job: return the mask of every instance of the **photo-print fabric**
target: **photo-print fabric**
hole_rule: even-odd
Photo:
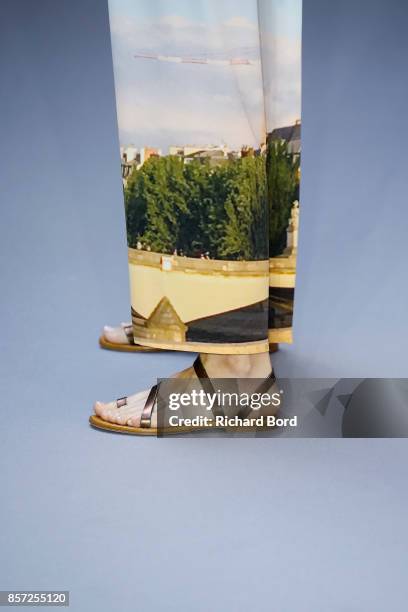
[[[291,342],[298,234],[300,165],[301,25],[301,0],[155,0],[109,0],[109,10],[126,221],[134,342],[150,347],[209,353],[244,354],[268,352],[270,343]]]

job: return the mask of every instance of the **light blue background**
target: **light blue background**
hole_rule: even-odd
[[[381,612],[406,608],[407,585],[406,468],[408,452],[405,440],[138,439],[105,434],[88,429],[87,420],[93,400],[123,396],[191,362],[191,356],[180,354],[123,355],[98,350],[97,339],[101,326],[128,318],[127,264],[106,3],[96,0],[50,1],[5,1],[0,39],[1,85],[1,318],[1,423],[0,589],[71,589],[71,609],[76,612],[252,610],[286,612]],[[302,208],[294,346],[282,348],[275,361],[280,376],[407,376],[407,296],[406,113],[407,6],[403,1],[366,0],[331,3],[321,0],[304,0]]]

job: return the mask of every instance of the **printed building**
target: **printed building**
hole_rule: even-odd
[[[231,151],[226,145],[209,145],[203,146],[188,145],[184,146],[169,146],[169,155],[174,155],[183,159],[185,164],[189,163],[196,159],[204,161],[205,160],[209,160],[211,165],[216,165],[225,162],[229,158]]]
[[[301,151],[301,123],[298,119],[293,125],[283,127],[275,128],[272,132],[268,133],[267,138],[268,142],[286,142],[288,145],[288,151],[294,155],[299,156]]]

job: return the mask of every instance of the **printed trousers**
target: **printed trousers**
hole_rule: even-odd
[[[299,222],[301,71],[301,0],[155,0],[108,0],[126,222],[133,330],[135,342],[149,347],[209,353],[249,354],[269,351],[269,343],[291,342]]]

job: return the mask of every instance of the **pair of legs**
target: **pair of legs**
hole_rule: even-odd
[[[234,2],[198,0],[186,20],[184,3],[109,0],[109,11],[127,231],[132,324],[104,330],[105,347],[120,350],[182,350],[200,354],[199,364],[173,375],[179,378],[198,378],[209,386],[212,378],[270,378],[270,342],[290,342],[296,265],[300,152],[300,96],[301,0],[285,3],[275,0],[238,0]],[[95,412],[99,421],[136,428],[155,424],[155,388],[109,403],[95,402]]]

